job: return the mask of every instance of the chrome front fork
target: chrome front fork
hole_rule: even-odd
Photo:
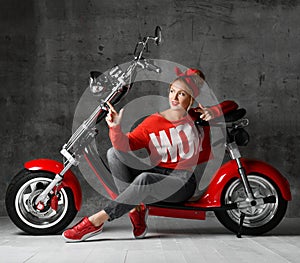
[[[239,149],[236,143],[237,142],[226,143],[226,147],[230,155],[231,159],[235,160],[237,164],[238,168],[238,171],[244,187],[246,194],[247,198],[246,201],[251,202],[254,200],[254,196],[244,168],[240,160],[241,156]]]
[[[228,151],[230,155],[231,159],[235,160],[237,164],[238,167],[238,171],[244,187],[246,195],[246,200],[237,204],[237,208],[241,209],[243,206],[248,207],[254,206],[258,204],[256,200],[254,200],[254,196],[244,168],[240,160],[241,156],[239,149],[236,143],[237,142],[226,143],[226,148]],[[245,213],[241,211],[240,213],[240,217],[239,226],[237,233],[236,233],[238,238],[241,238],[241,234],[245,217],[247,217]]]
[[[39,205],[42,209],[45,206],[49,199],[48,195],[54,187],[60,185],[63,179],[64,175],[73,165],[76,166],[78,165],[78,161],[66,150],[65,146],[64,146],[61,151],[61,153],[67,160],[67,162],[64,168],[60,173],[56,174],[54,178],[51,182],[36,199],[35,202],[35,204],[39,210]]]

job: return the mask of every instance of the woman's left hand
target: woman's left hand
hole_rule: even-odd
[[[200,115],[200,118],[206,121],[209,121],[214,118],[214,116],[213,111],[208,107],[204,107],[200,102],[198,105],[198,108],[195,109],[195,112],[199,112],[203,114]]]

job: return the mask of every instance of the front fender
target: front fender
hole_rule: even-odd
[[[24,166],[27,170],[34,171],[45,171],[50,172],[56,174],[60,173],[63,169],[64,168],[63,164],[57,161],[49,159],[37,159],[25,163]],[[75,206],[78,212],[80,210],[82,202],[82,193],[80,184],[78,180],[74,174],[71,170],[68,170],[64,175],[64,177],[62,183],[62,187],[70,188],[72,191],[74,196]]]
[[[220,169],[216,172],[205,193],[200,199],[197,203],[197,206],[208,208],[216,207],[220,207],[222,204],[221,197],[222,199],[222,192],[225,186],[232,180],[240,177],[238,173],[238,169],[237,164],[235,160],[231,160],[220,167]],[[292,200],[289,182],[287,180],[279,171],[269,164],[262,161],[243,158],[240,158],[241,162],[245,170],[246,174],[262,174],[266,176],[272,180],[278,187],[281,193],[283,198],[288,201]]]

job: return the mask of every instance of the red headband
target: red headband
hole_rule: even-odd
[[[193,93],[193,97],[196,98],[199,94],[199,89],[198,87],[191,77],[192,76],[198,75],[199,76],[204,80],[205,80],[205,76],[204,75],[200,70],[191,68],[187,69],[184,73],[177,67],[175,67],[175,72],[178,77],[182,78],[191,89]]]

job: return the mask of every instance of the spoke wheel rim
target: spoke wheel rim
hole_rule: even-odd
[[[57,211],[53,210],[50,205],[47,204],[43,210],[39,211],[34,205],[34,201],[36,198],[42,191],[52,180],[52,179],[45,177],[38,177],[30,180],[24,183],[17,193],[15,200],[15,206],[16,212],[21,221],[27,225],[34,228],[44,229],[49,228],[56,225],[63,219],[67,212],[69,206],[67,193],[63,188],[59,191],[60,195]],[[42,185],[43,189],[40,189]]]
[[[245,213],[245,217],[243,225],[244,227],[253,228],[259,227],[264,225],[271,221],[278,209],[278,194],[276,188],[266,179],[260,176],[256,175],[249,175],[247,176],[255,198],[261,198],[269,196],[274,195],[276,199],[276,203],[269,203],[252,207],[241,209],[235,209],[227,211],[228,216],[235,222],[239,225],[241,212]],[[246,200],[246,195],[244,189],[240,180],[236,180],[229,186],[225,194],[225,204],[229,204]]]

